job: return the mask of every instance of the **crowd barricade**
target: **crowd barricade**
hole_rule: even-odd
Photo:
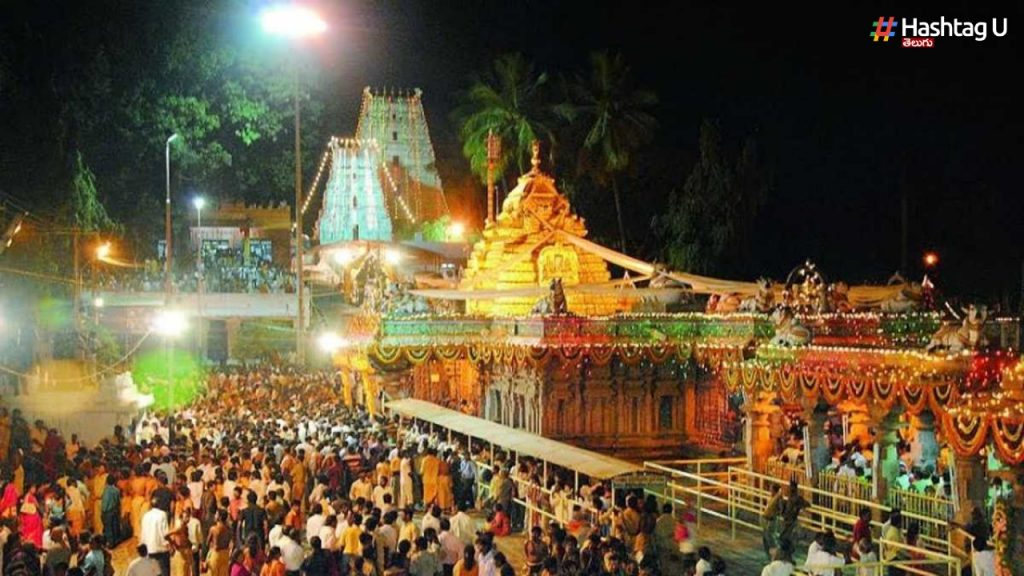
[[[857,515],[858,510],[851,508],[852,502],[857,500],[866,501],[874,500],[874,496],[871,484],[864,479],[853,476],[838,475],[835,471],[825,470],[819,472],[816,486],[823,490],[820,504],[825,507],[831,508],[846,514]],[[842,495],[851,499],[836,499],[833,495]]]
[[[772,484],[785,490],[789,480],[735,466],[730,467],[725,477],[702,477],[693,472],[672,469],[661,463],[644,463],[649,469],[666,473],[671,478],[663,492],[647,491],[660,500],[692,509],[700,526],[704,516],[728,522],[734,538],[737,526],[759,531],[763,530],[763,514],[770,496]],[[809,505],[801,514],[799,520],[802,527],[813,532],[831,529],[841,541],[850,537],[857,519],[856,512],[864,508],[871,510],[875,532],[879,533],[890,508],[871,497],[870,485],[865,489],[854,487],[837,492],[803,484],[797,488]],[[902,515],[908,521],[918,522],[922,529],[918,547],[889,543],[891,547],[902,548],[898,562],[877,562],[878,573],[885,573],[885,567],[900,565],[907,574],[937,574],[959,575],[964,560],[950,544],[948,520],[930,517],[906,510]],[[825,476],[826,481],[836,482],[834,477]],[[942,567],[936,573],[935,566]]]
[[[771,456],[766,463],[765,468],[765,474],[785,481],[788,483],[791,479],[795,479],[800,485],[807,485],[809,484],[806,466],[784,462],[777,458]]]
[[[887,502],[891,507],[899,509],[905,513],[948,521],[952,520],[956,511],[955,503],[949,499],[912,491],[890,488],[887,494]],[[935,537],[941,537],[949,534],[948,526],[937,525],[929,523],[921,525],[922,534]]]

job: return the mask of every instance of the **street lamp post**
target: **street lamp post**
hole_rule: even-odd
[[[175,398],[175,384],[173,374],[173,349],[171,341],[181,335],[187,326],[184,316],[181,312],[166,308],[157,314],[153,321],[152,329],[164,337],[165,352],[167,367],[168,417],[169,441],[173,442],[174,432],[174,417],[173,413]]]
[[[296,328],[296,362],[301,365],[304,361],[304,307],[302,214],[301,131],[300,121],[301,115],[299,92],[299,72],[297,66],[294,71],[293,88],[295,139],[295,225],[297,297],[298,301]],[[270,34],[295,39],[312,37],[323,33],[327,27],[326,23],[315,11],[296,5],[280,5],[268,9],[262,13],[261,21],[264,31]]]
[[[202,241],[201,212],[205,204],[205,198],[198,196],[193,199],[193,204],[197,213],[196,241],[197,245],[196,259],[197,281],[197,331],[196,342],[200,359],[204,358],[204,332],[205,325],[203,321],[202,310],[202,298],[204,279],[204,263],[202,251]]]
[[[172,294],[172,244],[171,211],[170,176],[170,144],[180,136],[174,132],[167,140],[165,146],[166,188],[165,215],[165,305],[170,305]]]

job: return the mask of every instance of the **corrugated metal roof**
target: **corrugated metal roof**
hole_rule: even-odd
[[[426,421],[464,435],[492,443],[497,446],[565,468],[596,479],[605,480],[625,474],[643,472],[642,467],[623,460],[597,453],[462,413],[422,400],[409,398],[390,401],[385,405],[388,409],[405,417]]]

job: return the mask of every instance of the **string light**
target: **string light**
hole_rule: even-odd
[[[318,189],[319,183],[327,166],[330,161],[332,148],[336,143],[338,139],[333,136],[329,141],[322,156],[317,172],[307,193],[302,209],[304,217]]]

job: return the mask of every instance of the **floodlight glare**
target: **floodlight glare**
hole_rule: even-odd
[[[271,7],[262,12],[261,19],[263,30],[270,34],[292,38],[302,38],[314,36],[324,32],[327,28],[326,22],[315,12],[308,8],[292,4]]]
[[[180,311],[174,310],[162,310],[153,318],[153,330],[159,334],[169,337],[176,337],[181,335],[187,327],[187,323],[185,317]]]

